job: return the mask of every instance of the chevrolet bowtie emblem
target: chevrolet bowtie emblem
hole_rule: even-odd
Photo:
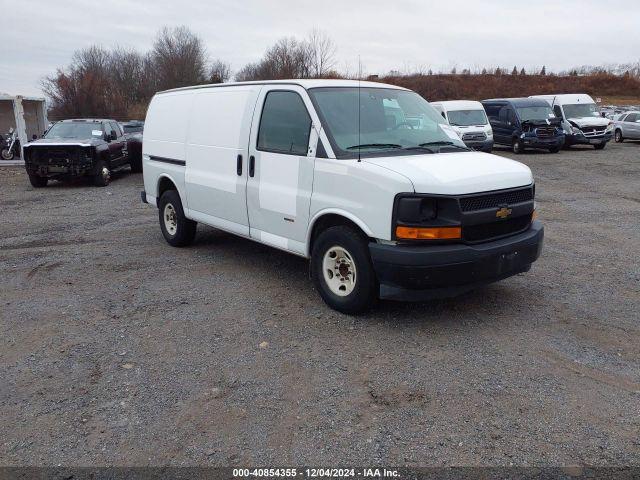
[[[508,217],[512,213],[512,209],[507,208],[505,207],[501,207],[496,213],[496,217],[499,218],[503,219]]]

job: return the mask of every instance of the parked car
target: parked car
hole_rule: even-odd
[[[544,100],[528,98],[506,98],[504,99],[495,99],[483,100],[482,104],[488,116],[494,135],[494,143],[503,145],[510,146],[515,153],[522,153],[528,148],[545,149],[552,153],[557,153],[565,142],[564,134],[560,125],[561,120],[556,118],[552,110]]]
[[[578,144],[586,144],[593,145],[596,150],[604,149],[607,143],[612,137],[613,123],[610,119],[601,117],[595,102],[588,94],[562,94],[560,95],[540,95],[529,97],[546,100],[553,109],[556,116],[562,119],[562,125],[565,132],[565,141],[567,146]]]
[[[431,102],[431,106],[436,109],[456,132],[468,147],[477,150],[481,150],[490,153],[493,147],[493,132],[488,120],[484,109],[481,103],[476,101],[462,100],[455,100],[451,101]]]
[[[468,149],[442,117],[419,94],[400,87],[371,82],[340,80],[289,80],[188,87],[155,94],[148,108],[143,145],[144,185],[142,200],[157,207],[161,232],[168,243],[179,248],[193,242],[198,222],[310,259],[311,276],[320,295],[330,307],[346,313],[359,313],[374,304],[378,297],[415,300],[454,295],[528,270],[541,253],[544,227],[535,219],[533,178],[529,167],[512,160]]]
[[[121,122],[120,124],[124,133],[143,133],[144,127],[144,122],[137,120],[133,120],[126,122]]]
[[[618,119],[614,121],[614,137],[616,142],[621,143],[626,139],[632,140],[636,140],[640,139],[640,110],[623,114]]]
[[[132,172],[140,172],[142,168],[141,148],[142,144],[139,136],[124,134],[116,121],[105,119],[74,119],[56,122],[46,132],[43,137],[24,146],[25,165],[31,184],[37,188],[45,187],[50,179],[62,180],[80,176],[90,176],[96,186],[105,186],[110,182],[112,170],[130,165]]]

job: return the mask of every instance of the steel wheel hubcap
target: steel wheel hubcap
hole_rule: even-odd
[[[108,182],[110,178],[110,172],[108,168],[107,167],[103,167],[101,173],[102,176],[105,182]]]
[[[347,296],[353,291],[356,285],[357,277],[357,271],[355,263],[350,253],[342,247],[338,246],[333,246],[327,250],[323,258],[323,273],[324,279],[331,292],[339,296]]]
[[[175,209],[172,204],[167,204],[164,209],[163,215],[164,215],[165,228],[170,235],[175,235],[177,228],[177,218]]]

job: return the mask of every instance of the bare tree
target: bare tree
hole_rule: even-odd
[[[231,75],[231,68],[229,63],[219,59],[217,59],[212,62],[209,72],[209,81],[212,83],[222,83],[226,82],[230,79]]]
[[[206,52],[202,40],[184,26],[172,28],[164,27],[160,31],[155,40],[151,53],[151,58],[157,79],[159,90],[205,83],[207,79],[206,72]]]
[[[328,74],[335,66],[336,47],[331,39],[323,32],[317,29],[311,31],[306,42],[307,43],[309,67],[312,75],[319,78]]]

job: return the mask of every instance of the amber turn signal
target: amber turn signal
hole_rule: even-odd
[[[434,227],[426,228],[412,227],[398,226],[396,229],[396,237],[399,239],[431,240],[440,239],[461,239],[461,227]]]
[[[537,212],[535,209],[532,213],[531,217],[531,221],[532,221],[536,220],[538,215],[537,216]]]

